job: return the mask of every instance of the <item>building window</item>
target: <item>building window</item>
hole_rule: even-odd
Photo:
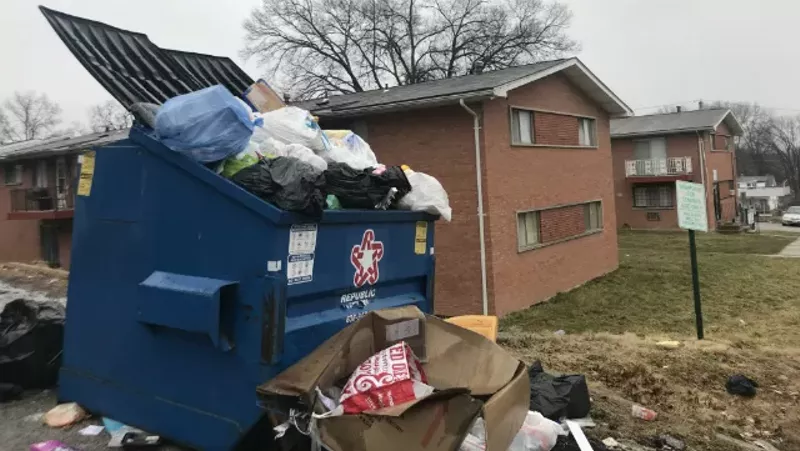
[[[48,186],[47,179],[47,164],[46,160],[41,160],[37,162],[34,180],[34,186],[37,188],[45,188]]]
[[[578,118],[579,132],[579,144],[582,146],[596,146],[596,133],[595,120],[590,118]]]
[[[639,208],[674,208],[674,185],[670,184],[648,184],[650,185],[634,186],[634,201],[633,206]]]
[[[640,140],[634,141],[634,158],[637,160],[667,159],[667,153],[666,138],[653,138],[655,139]]]
[[[512,143],[515,144],[533,144],[534,142],[533,113],[531,111],[516,109],[511,109],[511,121]]]
[[[17,185],[22,183],[23,165],[18,165],[10,164],[4,166],[4,179],[6,185]]]
[[[539,211],[530,211],[528,212],[522,212],[517,214],[518,237],[518,248],[522,250],[531,248],[541,243],[540,234],[540,215]]]
[[[587,233],[603,229],[603,223],[602,204],[599,200],[595,202],[591,202],[584,205],[584,211],[585,229]]]

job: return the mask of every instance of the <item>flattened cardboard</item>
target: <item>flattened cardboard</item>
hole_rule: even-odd
[[[282,108],[286,105],[283,101],[274,91],[265,80],[260,79],[249,87],[245,94],[245,96],[252,106],[259,112],[264,113]]]
[[[424,365],[429,381],[438,391],[427,398],[401,406],[363,414],[319,419],[317,424],[323,443],[333,451],[408,451],[413,448],[428,451],[452,451],[458,448],[478,414],[483,414],[487,431],[487,451],[506,451],[524,421],[530,397],[525,365],[494,343],[479,335],[434,317],[424,315],[413,306],[373,312],[341,331],[302,360],[273,379],[258,387],[257,391],[268,404],[271,396],[294,396],[319,413],[325,412],[315,398],[315,386],[325,389],[346,378],[366,359],[387,346],[385,324],[420,319],[420,332],[425,334],[425,350],[428,362]],[[491,395],[486,404],[464,393],[465,388],[473,395]]]

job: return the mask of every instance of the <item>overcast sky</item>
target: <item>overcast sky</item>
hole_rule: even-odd
[[[579,56],[589,68],[639,114],[653,113],[662,105],[707,100],[755,101],[786,114],[800,114],[800,51],[796,50],[800,2],[785,0],[593,0],[565,0],[575,14],[571,35],[583,44]],[[101,21],[118,27],[146,33],[155,44],[163,47],[232,57],[255,79],[261,74],[255,61],[245,62],[237,55],[245,39],[241,24],[260,0],[138,0],[125,2],[116,0],[39,0],[46,6],[68,13]],[[52,30],[32,0],[0,0],[0,98],[5,98],[16,90],[33,90],[45,92],[63,106],[65,123],[76,120],[87,122],[87,109],[92,105],[107,100],[110,96],[77,61]]]

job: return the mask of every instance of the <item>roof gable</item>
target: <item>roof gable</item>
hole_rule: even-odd
[[[460,99],[469,100],[496,97],[506,97],[509,91],[562,71],[575,84],[612,115],[625,115],[632,114],[632,110],[613,93],[576,58],[548,61],[489,72],[384,89],[354,93],[295,103],[295,105],[312,111],[316,114],[324,116],[352,116],[376,112],[418,108],[457,103]]]
[[[742,127],[731,111],[727,109],[706,109],[690,111],[630,117],[611,120],[611,138],[668,134],[702,131],[714,131],[724,121],[733,136],[740,136],[742,132]]]

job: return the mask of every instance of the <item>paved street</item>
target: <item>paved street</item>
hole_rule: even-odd
[[[794,227],[784,226],[780,224],[770,223],[758,223],[756,228],[762,232],[773,232],[778,231],[783,232],[796,233],[800,234],[800,227]]]

